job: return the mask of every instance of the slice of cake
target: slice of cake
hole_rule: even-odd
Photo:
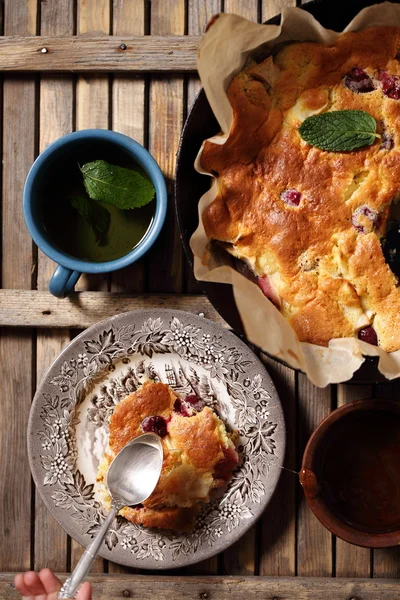
[[[102,461],[99,466],[97,480],[100,484],[106,506],[109,507],[111,500],[105,485],[105,477],[109,465],[117,453],[134,438],[146,432],[154,432],[162,438],[164,457],[160,479],[153,494],[141,505],[123,508],[119,513],[131,522],[153,528],[169,529],[180,532],[193,530],[196,515],[202,502],[209,502],[213,491],[226,485],[238,463],[238,457],[233,441],[235,434],[228,433],[222,420],[194,394],[180,399],[168,385],[161,383],[145,382],[141,388],[124,399],[117,405],[110,419],[109,432],[109,446]]]

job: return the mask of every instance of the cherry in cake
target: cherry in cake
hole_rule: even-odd
[[[376,332],[373,328],[372,326],[368,326],[359,330],[358,335],[359,339],[372,345],[378,346],[378,340]]]
[[[168,432],[167,431],[167,422],[165,418],[157,415],[147,417],[142,421],[141,426],[143,432],[148,433],[152,432],[158,435],[162,438],[166,436]]]
[[[367,93],[372,91],[375,89],[373,81],[369,75],[362,68],[354,67],[346,76],[344,80],[345,86],[355,93]]]

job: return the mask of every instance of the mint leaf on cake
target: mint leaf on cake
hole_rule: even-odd
[[[154,198],[155,193],[155,189],[151,181],[136,171],[122,167],[110,164],[102,159],[85,164],[80,169],[84,179],[84,184],[87,192],[91,199],[113,205],[120,209],[129,209],[138,208],[147,204]]]
[[[332,111],[309,117],[304,120],[298,131],[303,140],[310,144],[323,150],[335,152],[348,151],[364,146],[372,145],[376,139],[381,137],[376,132],[376,121],[370,114],[362,110],[341,110],[337,111]]]

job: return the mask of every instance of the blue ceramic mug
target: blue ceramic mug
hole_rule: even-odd
[[[26,180],[23,195],[23,208],[26,224],[35,243],[51,259],[58,264],[49,283],[49,291],[57,297],[62,298],[68,295],[73,289],[81,273],[104,273],[114,271],[125,267],[140,259],[153,244],[160,232],[165,219],[167,207],[167,192],[165,182],[161,171],[155,160],[143,146],[123,134],[107,130],[88,129],[66,135],[49,145],[39,156],[31,167]],[[74,157],[85,149],[90,151],[94,160],[101,157],[101,149],[106,149],[109,155],[114,150],[129,157],[142,168],[155,187],[155,214],[147,233],[135,248],[120,258],[104,262],[95,262],[77,258],[61,250],[49,236],[43,224],[43,185],[53,166],[62,164],[64,157]]]

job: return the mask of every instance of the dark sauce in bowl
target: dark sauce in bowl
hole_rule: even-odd
[[[320,495],[327,506],[336,517],[358,530],[373,533],[386,533],[400,530],[400,415],[378,410],[349,413],[333,425],[319,452],[315,472],[318,482]]]

